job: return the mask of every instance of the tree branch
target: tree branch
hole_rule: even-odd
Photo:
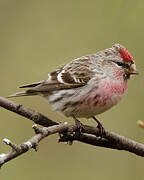
[[[51,120],[45,116],[40,113],[28,108],[24,107],[23,105],[17,104],[5,98],[1,97],[0,98],[0,106],[6,109],[16,113],[27,118],[27,119],[31,120],[35,123],[46,127],[59,124],[60,123],[54,122],[56,121]]]
[[[76,140],[85,143],[96,146],[120,150],[125,150],[140,156],[144,157],[144,145],[132,140],[111,132],[106,131],[106,135],[102,138],[98,136],[100,136],[100,132],[98,128],[85,125],[83,125],[83,128],[82,133],[78,133],[76,125],[70,125],[66,123],[62,124],[59,124],[59,123],[48,118],[40,113],[8,100],[4,98],[0,97],[0,106],[6,109],[14,112],[22,116],[23,116],[37,124],[44,126],[46,127],[41,128],[37,127],[39,126],[34,125],[33,128],[35,131],[35,135],[27,141],[17,146],[17,145],[13,143],[9,140],[5,138],[3,141],[4,142],[12,148],[13,149],[9,152],[5,154],[5,153],[0,154],[0,166],[9,161],[26,152],[32,148],[36,150],[37,150],[38,144],[42,139],[48,136],[59,132],[60,136],[59,142],[69,142],[71,143]]]

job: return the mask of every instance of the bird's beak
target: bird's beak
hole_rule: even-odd
[[[139,73],[137,69],[136,70],[136,65],[135,64],[131,64],[130,69],[128,71],[129,75],[130,74],[138,75]]]

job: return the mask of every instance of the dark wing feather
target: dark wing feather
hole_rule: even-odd
[[[41,84],[43,81],[39,82],[38,82],[30,84],[20,86],[19,88],[26,88],[35,87]]]
[[[86,56],[79,58],[72,61],[67,65],[63,67],[63,69],[60,74],[61,74],[61,78],[64,84],[78,85],[78,84],[83,86],[83,85],[87,84],[87,83],[93,76],[94,74],[95,73],[90,70],[91,61],[90,63],[90,58],[89,56]]]
[[[68,64],[63,67],[60,68],[55,71],[51,72],[49,76],[48,80],[40,82],[22,86],[19,88],[25,88],[32,87],[23,93],[23,95],[35,95],[40,93],[41,94],[46,94],[51,93],[56,90],[58,90],[76,88],[86,85],[89,80],[93,77],[94,73],[92,71],[91,72],[89,67],[90,65],[90,61],[89,56],[86,56],[79,58],[72,61]],[[20,97],[20,94],[17,94],[17,96],[19,95]]]

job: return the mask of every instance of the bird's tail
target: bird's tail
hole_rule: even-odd
[[[33,87],[35,87],[41,84],[43,81],[42,81],[40,82],[39,82],[31,84],[20,86],[20,88],[28,88],[32,87],[32,88],[27,90],[25,91],[16,93],[9,96],[7,98],[15,97],[28,96],[36,95],[39,93],[33,89]]]
[[[6,98],[16,97],[27,96],[37,95],[37,93],[36,92],[32,92],[29,90],[27,91],[19,92],[11,95]]]

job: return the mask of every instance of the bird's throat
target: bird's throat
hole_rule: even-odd
[[[106,92],[110,94],[116,94],[123,95],[127,89],[127,81],[123,81],[119,82],[121,81],[116,81],[110,82],[105,80],[104,82],[103,80],[102,86],[105,92]]]

